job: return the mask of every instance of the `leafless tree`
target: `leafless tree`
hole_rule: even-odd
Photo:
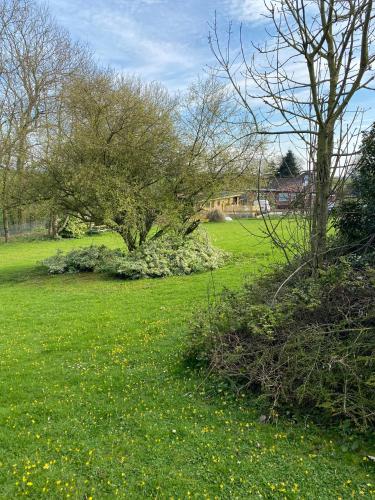
[[[233,30],[230,26],[226,43],[222,43],[218,27],[215,21],[210,39],[211,47],[222,73],[231,83],[241,103],[250,114],[257,125],[257,133],[265,135],[286,136],[297,139],[299,146],[305,145],[314,180],[309,243],[314,269],[321,265],[327,246],[328,201],[338,177],[352,163],[359,131],[360,108],[349,109],[356,92],[368,90],[373,90],[375,54],[374,49],[374,17],[373,0],[271,0],[266,2],[268,42],[262,46],[254,45],[248,50],[242,27],[237,48],[233,50]]]
[[[0,0],[0,95],[2,152],[7,147],[6,154],[1,156],[2,186],[2,207],[5,226],[9,210],[17,208],[18,218],[22,220],[22,206],[30,201],[26,194],[30,194],[28,172],[35,158],[48,139],[51,129],[56,122],[56,117],[62,84],[75,73],[83,70],[88,61],[87,52],[81,47],[72,43],[67,33],[56,26],[46,7],[38,6],[30,0]]]
[[[182,183],[186,182],[191,185],[184,191],[188,193],[189,199],[184,207],[191,207],[186,213],[186,218],[191,221],[191,216],[197,213],[215,192],[228,186],[235,184],[235,180],[250,173],[256,174],[257,164],[255,160],[261,156],[264,150],[265,142],[254,131],[254,124],[246,109],[242,109],[235,97],[235,93],[226,85],[218,80],[215,74],[211,73],[205,78],[198,79],[188,90],[186,97],[182,101],[180,117],[180,135],[184,148],[183,158],[186,163],[185,174],[178,182]]]

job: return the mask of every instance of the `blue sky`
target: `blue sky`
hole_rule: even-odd
[[[216,11],[220,26],[223,30],[232,20],[234,31],[238,33],[239,24],[244,22],[247,41],[266,41],[263,0],[49,0],[48,5],[57,22],[68,30],[74,39],[87,42],[101,64],[115,68],[119,72],[138,75],[144,80],[161,82],[172,92],[186,89],[207,66],[214,62],[208,43],[209,23],[213,22]],[[365,92],[354,99],[353,106],[362,106],[370,110],[365,114],[363,126],[368,126],[374,118],[375,92]],[[293,146],[288,136],[282,136],[282,150]]]
[[[126,73],[135,73],[147,80],[157,80],[163,83],[172,91],[186,88],[212,59],[208,43],[209,22],[213,22],[215,9],[223,27],[232,19],[236,24],[242,21],[252,21],[252,34],[257,38],[262,35],[263,29],[259,24],[260,16],[263,6],[263,0],[50,0],[48,4],[57,22],[67,28],[75,39],[87,41],[101,63],[108,65]]]

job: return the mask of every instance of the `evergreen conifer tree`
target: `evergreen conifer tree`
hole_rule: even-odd
[[[282,160],[279,167],[276,172],[276,177],[294,177],[298,175],[300,171],[297,160],[294,154],[291,150],[288,150],[287,154],[283,156]]]

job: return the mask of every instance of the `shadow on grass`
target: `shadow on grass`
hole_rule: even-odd
[[[117,279],[110,275],[89,272],[54,274],[49,274],[44,266],[38,265],[36,266],[30,266],[14,269],[10,268],[0,272],[0,285],[11,284],[22,284],[27,282],[35,284],[50,283],[52,280],[61,279],[65,281],[70,281],[78,279],[87,280],[91,280],[93,279],[103,281],[117,281]]]
[[[12,284],[23,283],[29,281],[42,280],[47,277],[44,269],[40,266],[35,267],[29,266],[20,268],[19,266],[15,269],[10,268],[0,271],[0,285],[7,284]]]

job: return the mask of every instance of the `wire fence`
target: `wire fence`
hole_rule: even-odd
[[[30,234],[43,232],[47,233],[48,222],[45,220],[40,221],[31,221],[25,222],[21,224],[9,224],[9,236],[13,236],[30,235]],[[5,236],[4,228],[0,225],[0,238]]]

